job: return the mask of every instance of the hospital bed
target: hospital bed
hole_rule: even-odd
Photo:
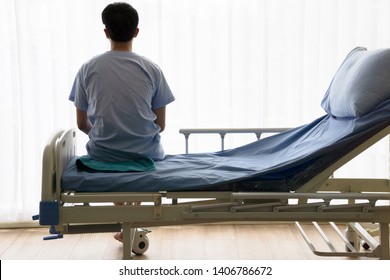
[[[61,238],[63,234],[109,232],[123,231],[123,259],[131,259],[133,254],[144,254],[149,246],[146,228],[163,226],[229,222],[267,222],[271,221],[294,222],[313,252],[319,256],[368,257],[390,260],[389,237],[390,209],[390,179],[347,179],[333,178],[332,174],[355,157],[385,137],[390,134],[390,99],[379,100],[368,112],[358,116],[334,116],[339,113],[330,112],[308,124],[293,129],[203,130],[182,129],[181,133],[186,137],[187,154],[169,155],[162,161],[156,162],[156,170],[143,172],[88,172],[78,170],[76,163],[78,156],[76,152],[76,131],[72,129],[57,132],[52,136],[43,153],[42,189],[39,215],[35,217],[43,225],[50,227],[51,238]],[[188,153],[188,140],[193,133],[219,133],[222,145],[226,134],[239,132],[254,133],[258,139],[241,147],[210,153]],[[307,223],[311,223],[323,238],[329,250],[318,250],[304,230]],[[323,224],[330,224],[345,245],[345,249],[337,250],[321,228]],[[367,223],[378,226],[378,237],[374,236],[363,226]],[[270,137],[261,138],[262,133],[276,133]],[[114,205],[115,202],[126,202],[126,205]],[[346,234],[339,225],[349,228]],[[364,249],[360,247],[361,242],[365,244]]]

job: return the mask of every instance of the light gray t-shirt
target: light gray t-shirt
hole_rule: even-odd
[[[92,158],[104,161],[123,161],[133,154],[139,154],[148,156],[156,160],[164,159],[164,154],[159,135],[160,127],[154,123],[156,117],[153,110],[163,107],[175,100],[160,68],[148,59],[131,52],[109,51],[91,59],[82,66],[77,74],[69,99],[74,102],[77,108],[87,113],[89,119],[94,126],[89,133],[90,140],[87,144],[87,151]]]

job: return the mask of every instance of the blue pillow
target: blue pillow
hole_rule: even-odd
[[[381,49],[370,51],[362,47],[357,47],[350,52],[337,71],[322,101],[321,105],[327,113],[337,117],[360,117],[371,111],[375,107],[390,97],[390,49]]]

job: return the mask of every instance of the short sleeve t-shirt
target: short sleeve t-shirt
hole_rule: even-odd
[[[156,118],[154,110],[165,106],[175,100],[172,93],[160,68],[154,62],[133,52],[109,51],[105,53],[95,57],[82,66],[76,76],[69,99],[74,102],[77,108],[87,113],[87,115],[93,126],[89,134],[90,139],[87,144],[87,151],[92,158],[104,161],[123,161],[127,159],[127,154],[139,154],[148,156],[156,160],[164,159],[164,154],[159,135],[160,127],[154,122]]]

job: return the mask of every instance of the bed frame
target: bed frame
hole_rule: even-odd
[[[390,133],[390,125],[363,143],[292,193],[269,192],[265,193],[243,192],[171,192],[127,193],[123,192],[99,193],[87,193],[65,192],[61,190],[61,175],[68,162],[76,155],[76,131],[72,129],[55,133],[45,148],[43,156],[42,187],[40,213],[33,219],[39,219],[40,225],[49,226],[51,235],[45,239],[61,238],[63,234],[82,233],[115,232],[123,229],[124,234],[123,247],[123,259],[132,259],[132,253],[143,254],[148,248],[149,244],[147,236],[148,231],[138,229],[161,226],[245,221],[258,222],[278,221],[295,223],[315,255],[323,256],[354,257],[364,257],[382,259],[390,259],[389,238],[390,208],[390,179],[332,179],[332,173],[340,167]],[[329,251],[318,251],[303,229],[307,223],[312,224],[319,232],[329,247]],[[321,228],[324,223],[331,225],[345,244],[345,250],[337,251]],[[226,133],[237,133],[239,130],[180,130],[186,139],[188,152],[188,136],[194,133],[220,133],[222,141]],[[240,132],[260,134],[269,132],[274,133],[284,130],[264,129],[250,129]],[[363,227],[365,223],[377,225],[378,229],[374,234]],[[122,206],[115,206],[112,202],[127,202]],[[347,233],[338,228],[347,225]]]

